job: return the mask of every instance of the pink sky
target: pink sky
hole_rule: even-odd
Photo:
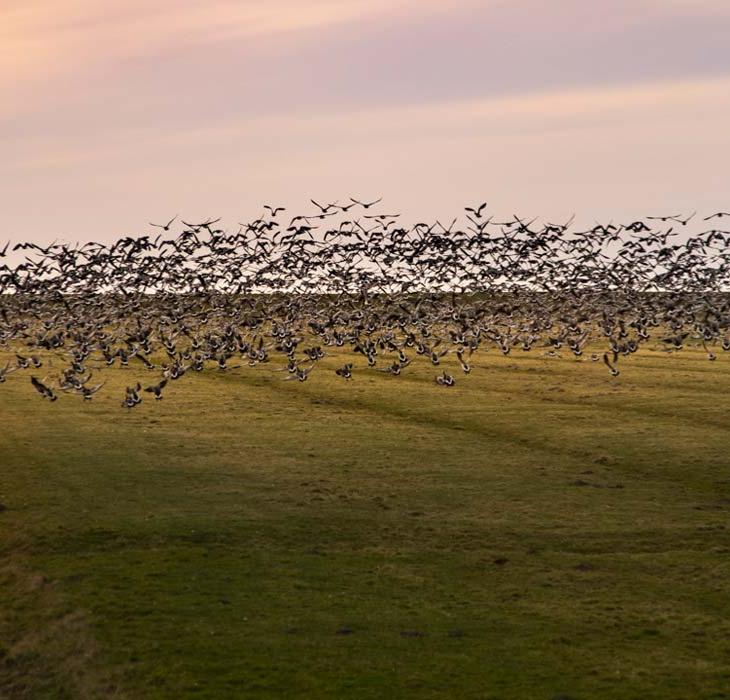
[[[576,212],[580,220],[723,209],[730,207],[730,3],[724,0],[563,0],[553,3],[536,0],[291,0],[248,1],[134,0],[118,3],[83,0],[4,0],[0,6],[0,195],[5,239],[105,239],[148,230],[145,223],[179,214],[192,218],[221,215],[230,226],[257,215],[264,201],[301,209],[309,198],[385,197],[384,206],[418,218],[445,216],[484,198],[499,216],[514,211],[556,219]]]

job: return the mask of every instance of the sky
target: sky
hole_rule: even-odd
[[[264,203],[285,205],[291,214],[310,210],[309,198],[331,201],[384,196],[383,209],[403,212],[408,221],[450,218],[467,205],[486,200],[495,216],[518,213],[558,222],[575,213],[578,221],[621,220],[646,215],[710,212],[730,208],[730,2],[726,0],[271,0],[125,0],[1,0],[0,17],[0,240],[105,240],[150,232],[148,221],[165,221],[177,213],[190,220],[221,216],[229,227],[258,216]]]

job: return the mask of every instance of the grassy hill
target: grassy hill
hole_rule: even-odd
[[[146,400],[130,412],[120,407],[125,385],[157,377],[141,368],[104,370],[108,383],[90,403],[68,394],[51,404],[32,391],[28,371],[15,372],[0,389],[0,697],[17,698],[547,698],[730,698],[730,357],[712,363],[696,350],[671,356],[645,349],[621,364],[622,374],[613,379],[602,364],[521,353],[475,355],[474,372],[447,389],[433,383],[437,369],[420,360],[396,377],[358,367],[350,384],[333,375],[342,358],[326,358],[306,383],[284,381],[272,366],[188,375],[167,387],[163,401]]]

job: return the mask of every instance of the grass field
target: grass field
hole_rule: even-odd
[[[0,389],[0,697],[15,698],[576,698],[730,698],[730,356],[712,362],[693,350],[670,356],[642,349],[613,379],[602,364],[524,354],[475,356],[475,371],[448,390],[432,383],[437,370],[420,360],[398,378],[362,369],[349,384],[320,367],[306,383],[286,382],[269,367],[188,375],[169,386],[163,402],[149,400],[129,412],[120,408],[125,384],[156,377],[138,369],[104,371],[109,382],[91,403],[67,394],[51,405],[33,392],[27,371],[14,373]],[[333,369],[342,358],[327,358],[322,365]]]

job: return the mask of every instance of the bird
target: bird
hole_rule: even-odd
[[[455,353],[457,357],[459,363],[464,374],[469,374],[471,371],[471,365],[464,358],[464,348],[459,348]],[[470,347],[469,355],[470,357],[473,351]]]
[[[88,387],[84,385],[81,385],[78,391],[82,396],[85,401],[90,401],[97,392],[104,386],[106,382],[102,382],[91,387]]]
[[[370,202],[362,202],[350,197],[350,201],[356,204],[361,206],[365,209],[368,209],[382,201],[382,197]]]
[[[298,366],[296,370],[289,376],[283,379],[284,381],[293,380],[297,380],[300,382],[305,382],[309,377],[309,375],[315,366],[316,365],[310,365],[309,367],[303,368]]]
[[[157,224],[150,222],[150,226],[151,226],[163,229],[165,231],[169,231],[172,224],[177,219],[178,215],[176,215],[165,224]]]
[[[708,360],[713,361],[717,360],[717,355],[713,352],[708,349],[705,341],[703,339],[702,343],[703,349],[704,349],[707,356]]]
[[[8,375],[16,371],[19,368],[16,366],[12,368],[8,361],[4,368],[0,368],[0,383],[4,383]]]
[[[619,375],[620,373],[619,369],[615,366],[619,356],[617,352],[613,352],[613,361],[609,360],[609,356],[607,352],[603,354],[603,360],[610,372],[611,376],[615,377]]]
[[[16,365],[18,369],[24,369],[29,368],[31,364],[31,360],[28,358],[20,355],[16,353]]]
[[[404,362],[397,360],[392,363],[392,364],[385,368],[381,368],[379,371],[387,373],[396,376],[400,375],[403,369],[408,366],[411,362],[409,359]]]
[[[141,389],[141,385],[138,381],[133,387],[126,387],[125,393],[125,397],[122,403],[122,407],[130,409],[140,404],[142,400],[138,393]]]
[[[475,208],[467,206],[465,210],[470,212],[474,214],[477,218],[481,218],[482,212],[487,205],[487,202],[484,202]]]
[[[335,370],[335,373],[346,380],[352,380],[352,371],[353,363],[346,363],[345,365]]]
[[[324,206],[315,201],[313,198],[309,200],[320,210],[321,214],[326,214],[333,208],[337,206],[337,203],[331,203]]]
[[[147,387],[143,390],[149,393],[153,393],[156,401],[162,400],[162,390],[164,389],[168,382],[167,378],[163,378],[161,381],[156,384]]]
[[[57,396],[52,389],[39,380],[35,376],[31,376],[30,380],[32,385],[41,396],[52,402],[56,401],[58,397]]]
[[[441,375],[437,375],[435,379],[436,383],[441,386],[450,387],[455,385],[455,380],[453,376],[444,371]]]
[[[432,364],[438,366],[440,363],[440,359],[448,353],[450,349],[446,348],[441,350],[437,350],[435,345],[430,351],[430,360]]]

